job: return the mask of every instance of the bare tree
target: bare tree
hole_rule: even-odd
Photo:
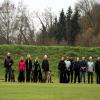
[[[95,16],[95,12],[91,12],[96,3],[96,1],[94,0],[80,0],[80,1],[77,5],[80,10],[81,11],[83,16],[86,15],[87,15],[89,20],[90,20],[92,28],[93,27],[95,27],[95,23],[93,17]]]
[[[15,8],[14,4],[13,4],[8,0],[3,0],[5,1],[1,4],[0,11],[0,38],[4,41],[0,41],[3,43],[10,44],[12,41],[14,29],[14,25],[15,21],[14,23],[15,17]]]
[[[34,25],[32,19],[31,22],[29,16],[27,12],[28,12],[26,8],[27,7],[24,7],[22,3],[23,2],[19,3],[18,10],[17,9],[16,23],[15,25],[16,33],[18,37],[18,44],[31,44],[35,41],[33,40],[34,34]]]
[[[53,25],[54,21],[55,18],[53,13],[52,12],[50,8],[47,9],[46,8],[42,14],[40,14],[37,12],[36,11],[36,16],[39,20],[41,24],[42,28],[40,29],[41,31],[41,33],[39,37],[42,39],[40,39],[42,43],[43,44],[47,44],[48,42],[49,36],[48,31],[49,27],[51,27]]]

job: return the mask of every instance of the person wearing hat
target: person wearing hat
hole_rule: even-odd
[[[26,82],[30,82],[31,73],[32,69],[32,62],[30,54],[28,54],[27,57],[26,62],[25,60],[26,66]]]
[[[5,73],[5,82],[8,82],[6,81],[10,82],[11,80],[11,73],[12,69],[13,61],[11,57],[11,54],[9,53],[7,53],[7,55],[4,61]]]
[[[44,75],[43,74],[44,77],[43,78],[44,82],[47,82],[47,77],[49,70],[49,64],[48,57],[49,56],[45,55],[42,62],[42,68]]]

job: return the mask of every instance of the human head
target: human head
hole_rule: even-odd
[[[64,57],[61,57],[61,61],[64,61]]]
[[[97,60],[100,61],[100,57],[98,57]]]
[[[75,59],[78,61],[81,59],[78,57]]]
[[[90,55],[89,60],[92,61],[93,57],[91,56]]]
[[[69,57],[67,55],[66,60],[69,60]]]
[[[48,56],[46,55],[44,55],[44,60],[47,60],[48,58]]]
[[[24,58],[22,55],[20,58],[21,61],[25,59]]]
[[[85,60],[85,57],[82,57],[82,60]]]
[[[12,56],[11,55],[8,51],[7,56],[8,57]]]
[[[38,61],[40,60],[38,59],[40,58],[36,57],[35,62]]]
[[[31,57],[29,53],[27,56],[27,59],[31,59]]]

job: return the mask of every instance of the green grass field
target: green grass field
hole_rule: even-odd
[[[93,56],[94,58],[94,59],[99,56],[100,56],[100,47],[90,48],[80,47],[54,46],[32,46],[10,45],[1,45],[0,47],[0,80],[2,81],[1,79],[4,79],[4,68],[3,64],[4,58],[7,52],[11,52],[12,56],[13,60],[14,58],[14,62],[13,69],[15,70],[16,80],[18,75],[17,66],[18,61],[22,55],[23,56],[26,57],[27,54],[30,53],[32,57],[33,63],[35,58],[37,55],[40,59],[40,64],[44,55],[46,54],[49,56],[50,68],[52,70],[53,78],[53,84],[43,84],[23,83],[6,83],[0,82],[0,100],[100,100],[100,85],[96,85],[95,83],[91,85],[85,84],[58,84],[58,72],[57,67],[59,60],[61,56],[70,56],[75,57],[79,56],[80,57],[84,56],[88,58],[89,56]],[[93,77],[95,78],[95,76]],[[95,79],[93,80],[95,81]]]
[[[100,56],[100,47],[93,47],[95,48],[89,47],[90,48],[84,47],[77,47],[61,46],[33,46],[29,45],[31,46],[25,45],[0,45],[0,79],[4,79],[4,68],[3,64],[5,56],[7,52],[11,52],[12,58],[14,59],[14,63],[13,68],[15,70],[16,80],[18,76],[18,72],[17,65],[20,58],[22,56],[26,57],[26,56],[29,52],[32,57],[32,61],[34,62],[34,59],[38,56],[40,60],[40,64],[41,63],[44,55],[47,54],[49,58],[50,68],[52,71],[53,76],[54,74],[53,78],[53,81],[56,82],[58,82],[58,68],[57,70],[58,63],[62,55],[63,56],[70,56],[75,57],[79,56],[80,57],[84,56],[88,58],[89,56],[93,56],[94,58],[94,59],[99,56]]]
[[[78,84],[68,84],[70,85],[66,84],[26,84],[10,83],[0,83],[0,100],[100,100],[100,85],[90,85],[84,84],[86,85],[82,84],[80,85]]]

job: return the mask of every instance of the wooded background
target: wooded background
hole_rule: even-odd
[[[94,0],[80,0],[76,5],[74,9],[71,8],[71,5],[66,12],[61,7],[61,10],[59,16],[58,16],[53,13],[51,8],[44,9],[44,12],[38,13],[40,12],[37,12],[29,13],[26,6],[24,6],[22,2],[19,2],[18,6],[17,7],[9,0],[4,0],[0,5],[0,44],[17,44],[36,45],[69,45],[74,46],[78,45],[83,46],[99,46],[100,42],[100,3]],[[34,19],[38,21],[38,22],[41,27],[38,31],[36,31],[37,27],[35,27],[35,24]]]

